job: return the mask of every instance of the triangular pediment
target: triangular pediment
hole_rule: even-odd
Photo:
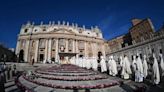
[[[51,32],[60,33],[73,34],[77,34],[71,30],[63,28],[59,28],[61,29],[55,29]]]

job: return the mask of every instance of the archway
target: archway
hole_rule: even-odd
[[[102,56],[102,52],[100,50],[98,53],[98,64],[100,61],[100,57]]]
[[[24,62],[24,51],[25,50],[21,49],[19,55],[19,62]]]

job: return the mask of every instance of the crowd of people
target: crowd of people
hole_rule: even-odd
[[[160,52],[159,55],[155,55],[155,53],[153,53],[150,55],[149,56],[138,54],[132,56],[132,58],[131,62],[127,55],[122,56],[121,55],[117,61],[112,55],[107,58],[106,58],[102,56],[101,55],[100,59],[93,57],[83,57],[76,59],[70,59],[70,63],[76,65],[80,67],[83,67],[88,69],[92,69],[96,71],[100,68],[100,72],[107,72],[109,75],[114,76],[120,77],[124,79],[131,79],[135,81],[136,82],[142,82],[147,79],[152,80],[153,80],[152,83],[154,84],[158,84],[160,83],[160,79],[164,76],[164,64],[162,52]]]

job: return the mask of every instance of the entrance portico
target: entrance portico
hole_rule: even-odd
[[[71,53],[61,52],[59,53],[60,63],[63,64],[69,64],[70,63],[70,59],[77,56],[75,55],[79,53]]]

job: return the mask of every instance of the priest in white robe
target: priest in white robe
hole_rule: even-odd
[[[73,64],[74,65],[73,61],[73,57],[71,58],[70,59],[70,64]]]
[[[101,68],[101,72],[103,72],[107,71],[107,68],[105,59],[102,55],[100,58],[101,58],[100,64]]]
[[[81,56],[79,59],[79,66],[82,67],[83,63],[82,58]]]
[[[72,62],[75,66],[76,64],[76,57],[73,57],[72,60]]]
[[[88,57],[86,60],[86,68],[89,69],[91,68],[90,58]]]
[[[137,55],[136,60],[136,67],[135,78],[135,82],[143,82],[143,76],[144,78],[143,72],[143,68],[142,61],[139,55]]]
[[[159,57],[160,61],[159,59],[160,63],[161,71],[161,76],[164,76],[164,62],[162,53],[160,51]]]
[[[136,63],[136,57],[137,56],[133,55],[133,59],[132,64],[133,72],[137,71],[136,70],[136,66],[137,68]]]
[[[117,70],[117,66],[116,62],[113,57],[112,55],[111,57],[110,65],[111,67],[111,74],[112,76],[116,76],[118,72]]]
[[[123,66],[123,58],[120,54],[119,61],[120,69],[118,71],[119,77],[123,76],[121,74]]]
[[[122,68],[123,64],[123,58],[124,57],[120,56],[120,65]]]
[[[158,63],[154,53],[153,54],[154,61],[153,64],[153,72],[154,82],[155,84],[159,84],[160,80],[160,76]]]
[[[143,72],[144,78],[146,78],[148,74],[148,67],[146,57],[146,55],[144,55],[143,66]]]
[[[93,60],[92,62],[93,68],[94,71],[97,71],[98,67],[98,63],[96,57],[93,57],[92,61]]]
[[[108,63],[107,67],[108,65],[109,75],[112,75],[112,71],[111,60],[111,55],[110,57],[109,55]]]
[[[43,64],[46,64],[47,60],[45,59],[43,62]]]
[[[137,65],[136,64],[136,57],[137,56],[133,55],[132,64],[132,79],[135,80],[136,79],[135,76],[136,78],[135,74]]]
[[[93,69],[93,57],[90,57],[90,61],[91,69]]]
[[[86,65],[86,58],[84,56],[82,59],[83,63],[82,61],[83,64],[82,68],[83,66],[85,69]]]
[[[130,63],[128,58],[125,54],[122,65],[122,70],[121,74],[124,80],[125,79],[129,79],[130,75],[131,74],[132,74],[130,66]]]
[[[76,65],[79,66],[79,59],[77,57],[75,60]]]

